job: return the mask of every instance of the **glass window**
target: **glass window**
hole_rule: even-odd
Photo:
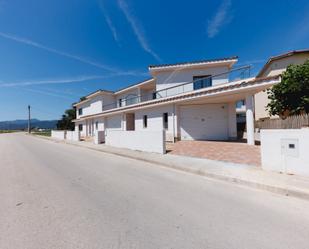
[[[78,109],[78,114],[81,115],[83,114],[83,109],[81,108]]]
[[[83,125],[81,124],[78,125],[79,131],[83,131]]]
[[[193,76],[193,86],[194,90],[198,90],[199,89],[208,87],[212,86],[212,79],[211,75],[205,75],[201,76]]]
[[[143,128],[147,128],[148,123],[147,122],[147,115],[144,115],[143,118]]]
[[[96,130],[98,130],[98,122],[97,120],[95,124]]]
[[[163,127],[164,129],[168,129],[168,113],[163,113]]]

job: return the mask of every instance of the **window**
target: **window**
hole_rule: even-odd
[[[202,76],[193,76],[193,86],[194,90],[198,90],[199,89],[208,87],[212,86],[212,79],[211,75],[206,75]]]
[[[128,95],[127,95],[125,99],[126,99],[126,105],[130,105],[135,104],[139,102],[139,98],[138,95],[134,94],[130,94]]]
[[[118,99],[118,107],[122,107],[122,99],[120,99],[122,98]]]
[[[83,115],[83,110],[84,109],[80,108],[78,110],[78,115]]]
[[[157,94],[158,93],[154,92],[152,94],[152,99],[156,99],[157,98]]]
[[[164,129],[168,129],[168,113],[163,113],[163,127]]]
[[[80,124],[78,126],[79,131],[83,131],[83,126],[84,125]]]
[[[96,120],[95,125],[96,130],[98,130],[98,120],[97,122]]]
[[[143,118],[143,128],[147,128],[147,124],[148,126],[147,121],[147,115],[144,115]]]

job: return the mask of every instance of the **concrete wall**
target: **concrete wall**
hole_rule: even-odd
[[[265,170],[275,171],[306,176],[309,176],[309,132],[309,128],[305,128],[301,129],[288,129],[266,130],[261,130],[261,145],[262,167]]]
[[[64,131],[52,130],[51,133],[51,137],[57,139],[62,140],[66,139],[66,131]]]
[[[213,75],[225,72],[229,70],[225,65],[221,67],[210,67],[206,69],[193,69],[187,70],[185,69],[177,71],[161,72],[156,74],[156,90],[158,91],[170,87],[174,87],[181,84],[191,82],[193,81],[193,76]],[[228,76],[230,75],[226,74],[221,76],[213,78],[212,85],[217,85],[222,84],[228,82]],[[183,91],[182,85],[181,87],[169,90],[167,94],[168,96],[172,95],[177,94]],[[193,84],[189,84],[184,87],[184,91],[193,91]],[[164,94],[163,92],[160,94]]]
[[[165,131],[123,131],[107,130],[105,140],[106,145],[134,150],[164,154],[166,153],[165,142]]]
[[[75,141],[80,141],[80,132],[78,131],[66,131],[66,140]]]
[[[76,108],[76,112],[77,118],[79,118],[87,115],[96,114],[102,112],[103,106],[103,96],[97,96],[87,102],[82,104]],[[83,114],[81,115],[79,115],[78,109],[79,109],[82,108],[83,110]]]
[[[168,113],[168,129],[164,130],[166,131],[166,139],[169,141],[173,141],[173,135],[177,136],[176,117],[173,116],[173,105],[165,105],[167,106],[162,106],[155,108],[151,108],[147,109],[139,110],[135,112],[135,130],[138,131],[161,131],[164,129],[163,126],[163,113]],[[148,124],[147,129],[143,127],[143,115],[147,115],[148,120]]]

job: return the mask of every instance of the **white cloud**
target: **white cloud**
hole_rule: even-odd
[[[21,86],[19,87],[26,86],[38,85],[55,84],[62,84],[75,83],[82,82],[90,80],[101,79],[108,77],[106,76],[78,76],[78,77],[59,79],[54,79],[34,80],[25,81],[11,82],[5,82],[0,84],[0,87],[14,87]]]
[[[231,4],[231,0],[223,0],[223,1],[219,7],[219,8],[214,16],[208,23],[207,34],[208,32],[208,37],[211,38],[215,37],[220,31],[220,28],[225,24],[229,23],[231,20],[232,19],[229,12],[230,10]]]
[[[160,57],[151,49],[149,45],[143,30],[142,26],[135,16],[133,14],[125,0],[118,0],[118,3],[119,7],[124,14],[131,27],[139,42],[142,48],[147,52],[153,56],[156,60],[161,61]]]
[[[112,20],[107,12],[107,11],[104,5],[103,6],[103,1],[101,1],[103,0],[99,1],[99,5],[102,12],[104,16],[105,20],[109,27],[114,39],[117,43],[119,45],[120,43],[118,33],[112,21]]]
[[[108,71],[115,72],[119,71],[118,70],[107,65],[104,65],[87,59],[82,57],[65,52],[51,48],[31,40],[13,35],[1,32],[0,31],[0,36],[7,39],[15,41],[21,43],[38,48],[48,51],[52,53],[60,55],[69,58],[82,62],[86,64],[94,66],[98,68],[104,69]]]

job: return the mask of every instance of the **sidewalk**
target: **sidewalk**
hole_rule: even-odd
[[[296,197],[309,200],[309,178],[264,171],[259,167],[255,167],[251,165],[239,164],[212,160],[167,154],[163,155],[153,153],[149,153],[117,148],[104,145],[105,144],[98,145],[88,142],[83,142],[61,141],[50,138],[42,137],[42,138],[57,142],[83,147],[102,152],[126,157],[151,163],[170,168],[217,179],[235,183],[284,195]]]

